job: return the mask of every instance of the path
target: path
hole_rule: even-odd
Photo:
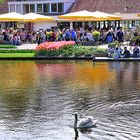
[[[17,49],[22,49],[20,50],[27,49],[35,49],[37,46],[37,44],[23,44],[19,46],[17,46]]]

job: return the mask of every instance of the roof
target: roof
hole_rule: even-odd
[[[72,8],[70,12],[74,12],[84,10],[93,11],[91,12],[96,11],[100,11],[110,13],[119,13],[117,12],[122,13],[140,13],[140,0],[127,0],[127,3],[126,0],[88,0],[86,3],[85,0],[77,0],[75,4]]]

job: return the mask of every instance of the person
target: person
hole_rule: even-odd
[[[56,40],[56,35],[54,31],[55,30],[51,30],[51,34],[50,41],[52,42]]]
[[[139,49],[137,46],[138,45],[135,45],[133,51],[132,57],[136,58],[139,57],[140,50]]]
[[[91,31],[87,31],[87,41],[93,41],[94,40],[92,35]]]
[[[126,48],[128,47],[124,47],[123,57],[126,58],[130,58],[131,56],[130,51]]]
[[[77,44],[77,35],[75,30],[73,29],[71,29],[71,35],[70,33],[71,40],[76,42]]]
[[[14,34],[13,36],[12,43],[15,47],[16,46],[20,45],[20,41],[17,34]]]
[[[33,32],[31,37],[32,43],[36,43],[36,34],[37,33]]]
[[[36,34],[36,41],[38,45],[42,43],[41,35],[38,31]]]
[[[70,34],[69,29],[66,29],[64,36],[65,36],[65,40],[68,41],[70,40]]]
[[[6,32],[3,32],[3,40],[5,41],[9,41],[9,38]]]
[[[114,59],[117,59],[121,57],[121,52],[119,48],[117,46],[114,52]]]
[[[111,31],[108,31],[107,35],[105,40],[107,44],[113,42],[113,33],[112,35]]]
[[[56,34],[56,39],[57,41],[61,41],[63,37],[62,32],[59,28]]]
[[[108,57],[111,58],[113,57],[115,49],[114,47],[108,45],[108,51],[107,49],[108,53]]]
[[[120,28],[117,33],[116,35],[117,39],[119,42],[123,42],[124,36],[124,32],[123,34],[122,28]]]

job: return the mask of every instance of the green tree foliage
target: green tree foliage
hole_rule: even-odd
[[[7,0],[0,0],[0,5],[1,5]]]

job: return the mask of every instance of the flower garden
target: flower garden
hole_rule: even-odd
[[[0,48],[0,58],[38,58],[48,58],[53,59],[54,57],[59,59],[60,58],[91,58],[95,56],[107,56],[107,50],[105,49],[94,46],[79,46],[73,41],[60,41],[56,42],[45,42],[39,45],[34,49],[36,50],[32,50],[26,49],[28,50],[22,50],[16,49],[16,47],[15,46],[7,45],[1,45]]]
[[[91,47],[87,46],[80,46],[76,45],[74,41],[61,41],[57,42],[46,42],[41,44],[36,47],[35,52],[35,57],[55,57],[53,56],[58,57],[91,57],[100,55],[101,56],[106,56],[107,54],[107,53],[106,49],[98,49],[97,47],[89,46]]]

